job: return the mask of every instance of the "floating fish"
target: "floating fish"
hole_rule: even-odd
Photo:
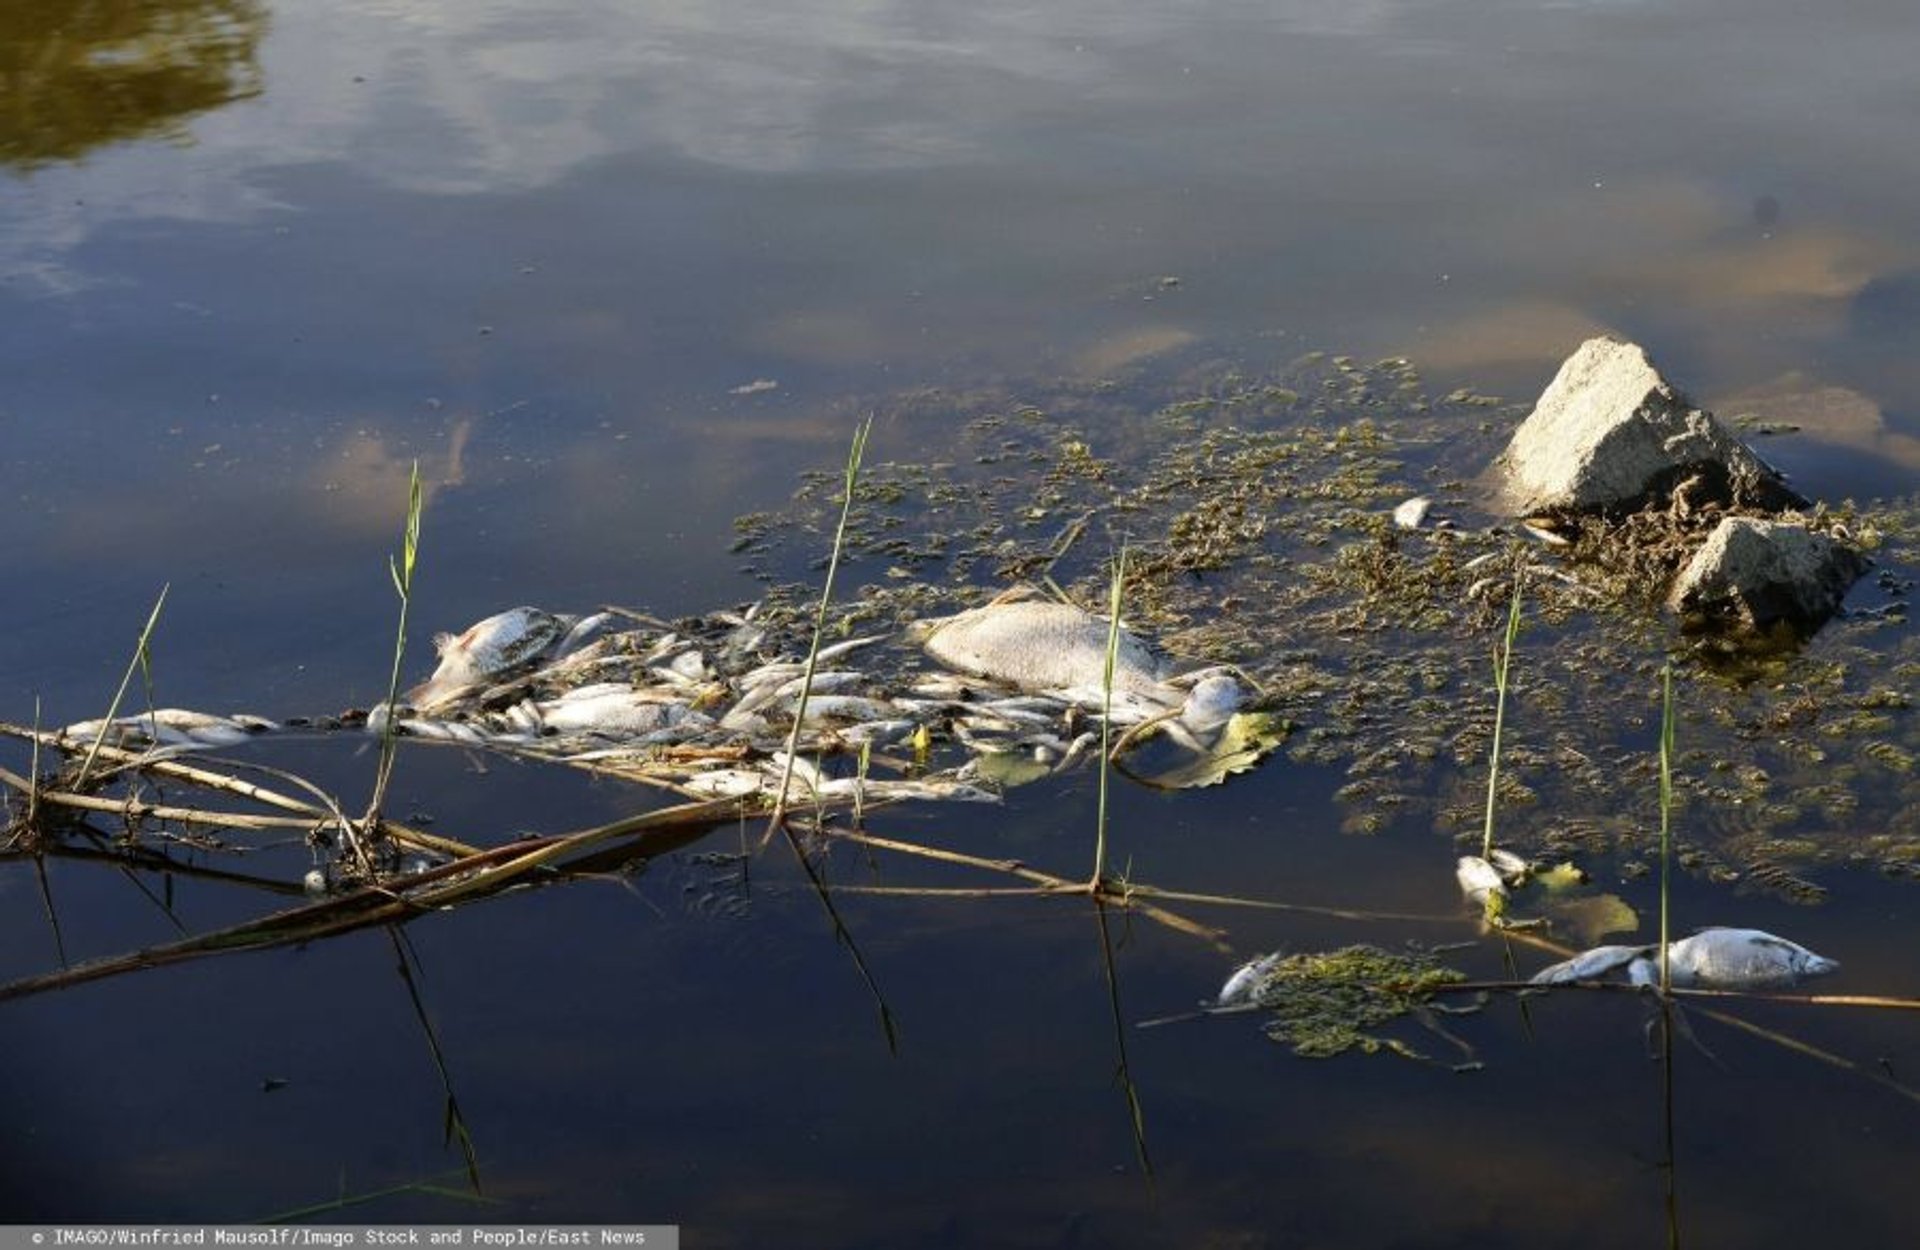
[[[1542,985],[1570,984],[1575,982],[1597,980],[1644,957],[1651,948],[1643,946],[1604,945],[1596,947],[1539,971],[1530,978],[1530,983]]]
[[[639,689],[617,683],[606,683],[578,688],[537,705],[543,731],[555,734],[590,734],[611,738],[636,737],[680,724],[691,714],[684,703],[664,700]]]
[[[1236,968],[1223,985],[1216,999],[1209,1006],[1225,1007],[1254,1002],[1260,987],[1271,971],[1283,958],[1282,952],[1274,952],[1248,960]]]
[[[1836,972],[1839,964],[1786,939],[1758,930],[1717,927],[1705,929],[1668,947],[1669,973],[1672,985],[1685,988],[1748,989],[1786,988],[1808,978]],[[1658,945],[1635,946],[1611,945],[1599,946],[1537,972],[1531,979],[1533,984],[1552,985],[1599,979],[1625,966],[1630,982],[1647,987],[1659,983]]]
[[[964,673],[1005,682],[1025,690],[1102,689],[1110,629],[1110,622],[1069,604],[1033,600],[997,602],[948,617],[916,622],[909,632],[937,662]],[[1114,656],[1113,689],[1167,702],[1161,661],[1138,638],[1121,628]]]
[[[1840,964],[1786,939],[1759,930],[1715,927],[1703,930],[1668,946],[1669,979],[1674,986],[1729,989],[1761,989],[1789,987],[1804,979],[1836,972]],[[1629,977],[1637,984],[1654,984],[1659,976],[1657,956],[1652,951],[1629,967]]]
[[[252,716],[224,716],[174,708],[162,708],[149,713],[106,721],[96,719],[67,726],[62,733],[73,741],[89,743],[97,738],[116,746],[150,745],[160,747],[203,746],[223,747],[239,744],[264,729],[277,727],[275,722]]]
[[[1223,727],[1247,703],[1247,691],[1237,680],[1222,673],[1212,673],[1192,685],[1181,711],[1180,721],[1189,732],[1201,736],[1209,735]]]
[[[1502,875],[1488,860],[1479,856],[1469,855],[1458,858],[1456,869],[1456,878],[1466,898],[1475,905],[1484,907],[1490,897],[1504,899],[1508,896],[1507,884]]]
[[[557,650],[580,622],[576,618],[561,616],[523,605],[484,619],[458,635],[437,635],[434,645],[441,661],[430,679],[406,693],[405,699],[420,711],[432,711],[474,687],[489,683],[533,664]]]

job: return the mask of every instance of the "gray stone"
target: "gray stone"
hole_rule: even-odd
[[[1763,631],[1781,621],[1800,626],[1816,626],[1836,611],[1850,586],[1868,569],[1868,559],[1850,547],[1793,522],[1730,517],[1723,520],[1677,576],[1669,592],[1668,606],[1702,623]]]
[[[1677,492],[1683,507],[1710,503],[1752,506],[1770,511],[1803,503],[1778,473],[1666,381],[1638,345],[1603,336],[1589,340],[1568,358],[1494,465],[1493,482],[1499,507],[1512,516],[1625,512],[1672,504]]]

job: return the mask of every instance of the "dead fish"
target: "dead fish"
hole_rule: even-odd
[[[531,666],[558,648],[579,622],[574,618],[557,615],[523,605],[484,619],[458,635],[438,635],[434,642],[441,661],[430,679],[406,693],[405,699],[419,710],[431,711],[472,687],[491,682],[518,669]]]
[[[1788,940],[1759,930],[1716,927],[1705,929],[1668,947],[1669,970],[1672,984],[1684,988],[1753,989],[1786,988],[1804,979],[1837,971],[1839,964]],[[1537,972],[1531,979],[1533,984],[1552,985],[1599,979],[1623,967],[1634,985],[1651,986],[1659,982],[1658,944],[1635,946],[1611,945],[1599,946]]]
[[[719,798],[737,798],[759,793],[765,779],[756,771],[740,769],[715,769],[686,778],[681,784],[682,788],[700,797]]]
[[[230,746],[246,741],[264,725],[273,724],[257,717],[233,718],[174,708],[162,708],[149,713],[106,721],[97,719],[68,726],[63,731],[68,738],[88,742],[101,737],[108,745],[131,746],[144,744],[163,747]]]
[[[806,706],[805,723],[811,725],[828,721],[849,721],[856,722],[883,721],[898,718],[898,709],[888,701],[848,695],[811,696]]]
[[[1644,957],[1652,948],[1644,946],[1602,945],[1540,970],[1529,979],[1531,984],[1554,985],[1599,979]]]
[[[1839,962],[1819,955],[1787,939],[1758,930],[1716,927],[1705,929],[1668,946],[1668,965],[1672,984],[1683,987],[1734,989],[1787,988],[1806,978],[1825,975],[1838,970]],[[1659,973],[1656,955],[1652,951],[1629,966],[1629,977],[1636,984],[1656,984]]]
[[[590,734],[611,738],[637,737],[679,724],[691,714],[684,703],[660,698],[646,691],[616,682],[578,688],[538,705],[539,718],[544,731],[555,734]]]
[[[1259,987],[1284,957],[1279,951],[1249,959],[1235,969],[1223,985],[1217,997],[1210,1004],[1203,1002],[1203,1006],[1225,1007],[1254,1002]]]
[[[1072,605],[1034,600],[995,603],[948,617],[915,622],[907,636],[921,643],[933,660],[961,672],[1004,682],[1026,690],[1099,689],[1103,686],[1110,622]],[[1122,628],[1117,636],[1113,678],[1113,689],[1164,699],[1162,662],[1137,638]]]
[[[1507,885],[1500,872],[1486,859],[1479,856],[1461,856],[1457,861],[1456,878],[1466,898],[1475,905],[1484,906],[1489,897],[1507,898],[1508,892]]]
[[[1416,530],[1422,527],[1430,512],[1433,500],[1424,496],[1416,496],[1403,502],[1393,510],[1392,518],[1396,526],[1403,529]]]
[[[1247,702],[1247,692],[1237,680],[1224,674],[1212,674],[1193,684],[1182,708],[1180,719],[1185,728],[1194,734],[1204,736],[1220,730]]]
[[[1495,847],[1490,850],[1487,859],[1508,885],[1517,885],[1523,882],[1531,872],[1531,866],[1525,859],[1510,851]]]
[[[786,669],[804,666],[769,665],[740,679],[745,692],[721,719],[722,727],[740,732],[752,732],[765,723],[763,711],[768,712],[783,704],[789,711],[796,702],[804,681],[804,673],[789,676]],[[811,707],[824,695],[854,688],[867,682],[865,675],[855,670],[817,671],[809,689],[810,719],[814,714]]]

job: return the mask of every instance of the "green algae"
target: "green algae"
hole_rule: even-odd
[[[1912,839],[1874,840],[1920,810],[1920,725],[1907,692],[1920,676],[1920,645],[1904,614],[1920,552],[1920,498],[1814,508],[1808,522],[1872,547],[1877,574],[1855,590],[1852,610],[1810,638],[1784,637],[1774,649],[1732,648],[1682,632],[1661,603],[1665,583],[1715,515],[1662,513],[1560,526],[1565,546],[1549,545],[1481,511],[1474,479],[1524,413],[1470,390],[1430,399],[1404,360],[1367,365],[1317,354],[1262,372],[1208,361],[1170,380],[1008,384],[964,392],[919,391],[873,400],[883,429],[932,457],[878,464],[849,517],[848,555],[863,589],[842,609],[845,632],[871,632],[975,604],[1014,581],[1051,581],[1085,605],[1102,601],[1107,557],[1129,547],[1128,621],[1183,662],[1236,664],[1262,690],[1261,708],[1292,724],[1287,759],[1342,769],[1343,829],[1464,836],[1482,825],[1493,707],[1485,660],[1501,633],[1514,576],[1527,577],[1528,662],[1514,673],[1501,779],[1501,842],[1523,852],[1613,858],[1625,873],[1654,853],[1657,815],[1650,755],[1660,666],[1674,659],[1684,743],[1674,794],[1687,863],[1704,876],[1805,903],[1824,894],[1814,877],[1824,862],[1872,863],[1891,875],[1913,875]],[[834,482],[808,474],[787,509],[744,519],[776,614],[790,586],[776,570],[818,543]],[[1392,507],[1414,494],[1432,498],[1439,525],[1408,531],[1393,524]]]
[[[1464,974],[1440,964],[1432,954],[1414,949],[1396,952],[1361,943],[1328,952],[1291,955],[1264,967],[1250,990],[1249,999],[1269,1014],[1265,1026],[1268,1036],[1304,1058],[1330,1058],[1356,1050],[1365,1054],[1388,1052],[1411,1058],[1427,1058],[1404,1040],[1381,1031],[1410,1017],[1424,1022],[1431,997],[1438,988],[1465,981]]]

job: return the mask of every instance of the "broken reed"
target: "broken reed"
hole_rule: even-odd
[[[418,463],[415,459],[410,470],[408,502],[401,555],[397,561],[389,556],[389,570],[400,604],[385,706],[387,714],[382,724],[380,747],[373,788],[364,823],[370,828],[378,818],[389,784],[397,752],[397,719],[395,711],[399,693],[414,572],[416,568],[423,504],[423,492]]]
[[[815,673],[835,578],[845,543],[846,532],[865,448],[870,434],[873,418],[869,414],[854,434],[844,473],[843,499],[821,595],[817,608],[792,724],[785,750],[786,756],[773,811],[768,827],[769,836],[785,815],[789,788]]]
[[[1109,625],[1104,657],[1102,683],[1103,698],[1094,863],[1088,889],[1099,894],[1106,880],[1107,833],[1111,738],[1111,714],[1113,687],[1118,647],[1127,550],[1123,542],[1113,564],[1108,597]]]
[[[1496,690],[1496,713],[1491,747],[1483,834],[1482,859],[1490,859],[1492,850],[1499,770],[1509,672],[1515,644],[1520,629],[1523,582],[1520,572],[1516,570],[1512,597],[1504,636],[1494,658],[1494,671]]]

